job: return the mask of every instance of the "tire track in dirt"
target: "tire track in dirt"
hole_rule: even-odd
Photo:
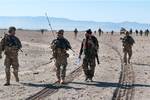
[[[110,47],[117,52],[120,58],[121,62],[121,70],[119,79],[118,86],[115,90],[113,94],[112,100],[132,100],[133,97],[135,92],[133,91],[135,91],[134,87],[135,77],[133,68],[132,64],[130,64],[124,65],[123,58],[117,47],[112,45],[113,38],[109,36],[105,38],[108,38],[104,40],[108,40],[107,41],[107,43],[105,42],[104,44],[108,45]],[[110,43],[108,43],[109,40]]]
[[[126,65],[126,67],[123,63],[123,60],[121,55],[117,48],[117,47],[111,45],[107,43],[101,42],[104,44],[108,46],[115,51],[116,51],[120,58],[121,62],[121,71],[119,80],[118,85],[118,86],[114,92],[113,95],[112,100],[131,100],[134,94],[134,86],[133,88],[134,80],[134,75],[133,66],[130,64]],[[54,86],[58,83],[56,82],[52,84],[53,86],[53,88],[46,87],[37,93],[27,98],[26,100],[37,100],[42,99],[47,96],[49,96],[57,92],[58,92],[58,90],[62,87],[56,86]],[[66,81],[69,82],[73,81],[74,79],[82,74],[82,66],[79,67],[73,71],[66,77]],[[79,41],[81,42],[82,41],[78,40]]]
[[[103,43],[107,45],[117,52],[120,57],[121,63],[121,71],[119,79],[118,86],[114,92],[113,95],[112,100],[132,100],[134,93],[134,86],[133,86],[135,79],[134,72],[132,64],[123,65],[125,64],[123,64],[123,60],[121,55],[117,48],[117,47],[111,45],[107,43]]]
[[[26,100],[37,100],[42,99],[47,96],[49,96],[57,92],[61,87],[57,86],[56,87],[57,82],[55,82],[52,84],[53,88],[46,87],[40,91],[33,95],[27,98]],[[79,66],[78,68],[73,71],[67,76],[66,77],[66,82],[72,82],[75,78],[80,76],[82,73],[82,66]],[[80,42],[82,41],[78,39],[77,41]]]
[[[33,95],[27,98],[26,100],[38,100],[51,95],[57,92],[61,87],[60,85],[60,87],[55,85],[57,85],[57,82],[55,82],[52,84],[52,88],[49,88],[48,86],[44,88],[40,91]],[[80,66],[73,71],[67,76],[66,77],[66,84],[68,82],[72,82],[75,78],[80,76],[82,73],[82,66]],[[78,42],[80,42],[79,39]]]
[[[48,87],[48,86],[43,89],[37,93],[32,96],[27,98],[26,100],[38,100],[43,98],[47,96],[49,96],[55,93],[62,87],[64,86],[62,85],[63,86],[59,85],[61,86],[57,86],[57,82],[56,82],[54,83],[53,83],[51,88]],[[71,82],[77,77],[79,77],[82,73],[82,66],[79,67],[70,73],[66,78],[66,82]]]

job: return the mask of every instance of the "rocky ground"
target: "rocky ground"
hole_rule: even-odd
[[[56,81],[54,62],[54,60],[50,60],[51,55],[51,51],[49,47],[50,41],[52,41],[54,38],[53,34],[49,32],[42,34],[37,31],[30,31],[18,30],[16,35],[21,39],[23,46],[23,52],[19,52],[20,69],[19,73],[20,79],[20,83],[16,83],[13,74],[11,80],[11,85],[7,87],[2,85],[5,83],[5,77],[3,61],[4,61],[4,54],[2,60],[0,60],[0,82],[1,80],[0,89],[0,100],[23,100],[31,96],[45,88],[51,85]],[[85,77],[82,71],[77,74],[82,74],[77,77],[75,77],[73,81],[71,81],[67,84],[58,88],[55,92],[50,94],[41,99],[50,100],[110,100],[114,97],[114,92],[118,88],[120,76],[122,70],[121,64],[121,60],[120,56],[123,56],[122,49],[122,45],[120,39],[121,36],[117,33],[112,36],[105,33],[100,37],[96,35],[99,41],[100,48],[99,53],[100,64],[96,66],[95,76],[94,78],[94,82],[85,82],[84,79]],[[149,58],[150,58],[149,52],[150,48],[150,37],[141,36],[137,36],[133,35],[136,43],[133,47],[133,55],[131,63],[133,67],[134,77],[133,76],[134,81],[132,85],[133,87],[132,100],[150,100],[150,73],[149,75],[150,67],[150,62]],[[74,34],[71,32],[65,32],[65,36],[71,43],[72,47],[75,52],[69,50],[70,57],[68,58],[67,77],[73,71],[81,65],[76,64],[77,59],[81,43],[84,36],[84,32],[79,32],[77,39],[74,38]],[[3,37],[3,32],[6,30],[0,30],[0,37]],[[113,50],[117,48],[117,51]],[[119,56],[118,52],[121,54]]]

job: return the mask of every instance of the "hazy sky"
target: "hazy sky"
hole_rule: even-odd
[[[150,23],[150,12],[149,14],[150,8],[150,0],[0,0],[0,16],[44,16],[45,12],[47,12],[49,16],[54,17],[67,18],[77,20],[89,20],[105,22],[117,22],[128,21],[146,23]]]

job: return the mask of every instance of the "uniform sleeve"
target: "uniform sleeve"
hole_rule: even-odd
[[[3,50],[4,52],[4,38],[3,38],[0,43],[0,56],[2,53]]]
[[[57,40],[55,39],[50,43],[52,44]]]
[[[79,55],[82,55],[83,49],[83,42],[82,42]],[[83,39],[83,41],[84,41],[84,40]]]
[[[20,42],[19,38],[17,38],[18,40],[18,49],[21,49],[22,47],[21,40]]]
[[[0,41],[0,56],[2,53],[2,43]]]
[[[20,40],[19,39],[20,44],[20,48],[22,48],[22,44]]]
[[[72,48],[69,41],[66,39],[65,38],[67,47],[66,49],[72,49]]]
[[[132,37],[133,41],[134,44],[135,42],[135,41]]]
[[[68,40],[68,46],[71,50],[72,48],[70,42]]]
[[[97,49],[99,49],[99,44],[97,38],[95,36],[96,46],[97,44]]]
[[[94,43],[96,45],[97,51],[99,48],[99,44],[97,38],[94,36],[92,36],[92,39]]]
[[[132,45],[136,42],[134,40],[130,35],[130,40]]]

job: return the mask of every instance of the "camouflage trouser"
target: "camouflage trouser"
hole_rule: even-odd
[[[18,74],[19,63],[18,62],[18,56],[10,56],[6,55],[5,62],[4,63],[5,67],[6,77],[7,82],[10,82],[10,69],[11,65],[13,69],[13,73],[16,79],[16,81],[19,81]]]
[[[82,67],[83,65],[83,70],[86,77],[89,78],[93,78],[95,70],[96,63],[95,62],[95,58],[96,57],[92,58],[87,59],[86,56],[83,60],[83,64]]]
[[[123,48],[124,56],[124,63],[128,64],[127,63],[127,60],[129,64],[130,62],[130,61],[132,54],[132,48],[131,47],[129,48]],[[127,53],[128,55],[128,60],[127,57]]]
[[[56,69],[56,75],[58,80],[62,79],[63,81],[65,79],[66,73],[67,59],[67,57],[65,57],[59,56],[61,57],[57,58],[55,63]]]

